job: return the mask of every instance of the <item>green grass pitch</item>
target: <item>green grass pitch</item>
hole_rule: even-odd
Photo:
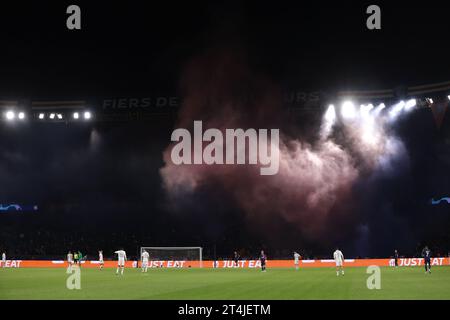
[[[381,290],[368,290],[366,283],[367,279],[366,268],[346,268],[344,276],[337,277],[333,268],[301,269],[297,271],[293,269],[270,269],[263,273],[257,269],[151,269],[145,275],[138,269],[126,269],[123,276],[115,276],[115,269],[81,269],[81,290],[67,290],[66,285],[67,274],[64,269],[0,269],[0,299],[144,299],[314,299],[450,299],[450,266],[442,266],[432,268],[432,274],[425,274],[423,267],[381,268]]]

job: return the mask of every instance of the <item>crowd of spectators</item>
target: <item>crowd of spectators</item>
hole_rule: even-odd
[[[254,259],[258,257],[261,249],[264,249],[271,259],[291,259],[294,251],[299,251],[303,259],[329,259],[331,254],[318,255],[311,251],[304,248],[295,249],[291,248],[287,249],[273,248],[263,245],[248,245],[243,248],[233,242],[222,238],[220,244],[202,242],[200,238],[195,244],[185,242],[170,238],[164,239],[155,239],[149,235],[130,232],[91,232],[56,230],[49,230],[42,228],[37,228],[30,230],[17,230],[13,228],[0,227],[0,251],[7,252],[8,259],[65,259],[67,251],[81,251],[87,259],[97,259],[99,250],[103,251],[105,259],[115,259],[115,250],[122,249],[126,250],[130,259],[138,259],[141,246],[199,246],[203,247],[203,259],[215,259],[219,260],[232,259],[235,250],[242,259]],[[426,244],[432,251],[434,257],[449,257],[450,236],[445,236],[419,243],[407,251],[399,250],[400,257],[420,257],[423,248]],[[369,258],[364,256],[355,256],[351,258]],[[392,257],[394,248],[391,253],[383,257]],[[382,257],[369,257],[373,259]]]

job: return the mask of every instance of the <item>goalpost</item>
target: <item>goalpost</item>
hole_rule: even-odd
[[[149,254],[149,260],[168,261],[198,261],[201,269],[203,265],[202,247],[140,247],[140,255],[139,259],[141,259],[142,254],[145,249]]]

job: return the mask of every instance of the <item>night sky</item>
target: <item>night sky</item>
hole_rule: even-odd
[[[32,124],[20,127],[0,124],[0,202],[40,204],[40,212],[18,217],[10,214],[0,217],[0,232],[26,234],[34,229],[55,230],[107,238],[109,233],[123,231],[141,245],[200,245],[226,255],[234,249],[265,247],[273,252],[277,249],[300,249],[312,256],[328,255],[338,244],[348,256],[390,256],[395,248],[406,254],[415,254],[418,245],[433,244],[448,236],[450,213],[448,205],[430,206],[431,197],[450,196],[450,160],[449,115],[438,131],[430,111],[420,110],[405,117],[389,130],[403,142],[404,153],[392,161],[388,170],[368,170],[357,164],[359,175],[322,222],[306,214],[298,218],[276,212],[277,198],[289,197],[289,210],[297,194],[282,187],[265,190],[263,203],[274,210],[258,214],[243,198],[255,190],[259,182],[250,177],[241,182],[232,175],[233,183],[218,174],[202,176],[206,182],[194,192],[173,196],[164,186],[165,154],[173,127],[198,119],[225,126],[228,118],[243,126],[277,126],[294,140],[310,141],[320,128],[320,115],[289,117],[276,110],[281,105],[279,92],[285,90],[357,90],[386,89],[450,81],[450,53],[448,11],[436,4],[425,8],[411,3],[380,4],[382,12],[382,30],[367,31],[365,10],[370,3],[344,1],[314,2],[178,2],[153,3],[143,6],[142,2],[102,3],[78,3],[82,11],[82,30],[70,31],[65,28],[66,8],[71,2],[61,1],[57,3],[20,4],[0,10],[0,99],[100,99],[104,97],[136,97],[150,95],[180,95],[182,102],[178,114],[160,115],[149,121],[72,124]],[[258,97],[247,105],[241,97],[247,95]],[[435,249],[442,251],[450,249],[439,243]],[[121,244],[136,251],[132,242]],[[316,223],[323,223],[325,227],[316,230]]]

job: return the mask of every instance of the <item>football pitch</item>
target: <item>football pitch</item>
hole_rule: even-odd
[[[68,290],[65,283],[69,276],[64,269],[0,269],[0,299],[121,299],[206,299],[278,299],[282,300],[297,299],[338,299],[351,300],[370,299],[450,299],[450,266],[441,266],[432,268],[432,274],[425,274],[423,267],[381,268],[381,289],[368,290],[366,282],[369,276],[366,272],[366,268],[346,268],[344,276],[337,277],[333,268],[284,269],[270,269],[264,273],[257,269],[152,269],[142,274],[139,269],[126,269],[123,276],[117,276],[114,269],[81,269],[81,290]]]

